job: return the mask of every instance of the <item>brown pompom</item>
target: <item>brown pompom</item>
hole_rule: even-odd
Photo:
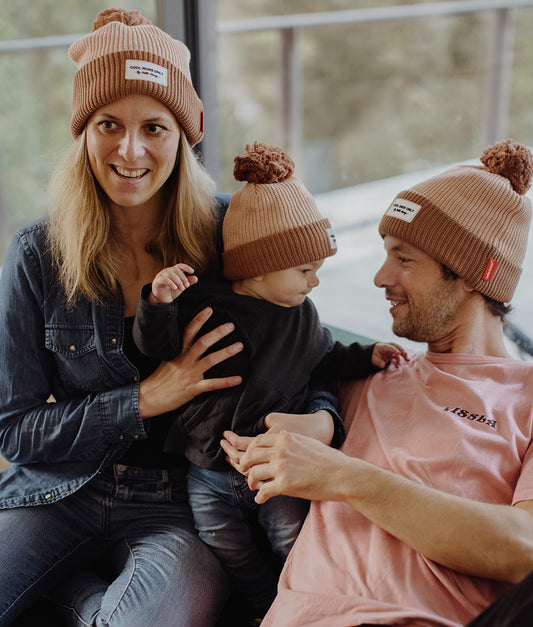
[[[99,28],[111,22],[120,22],[129,26],[134,26],[148,24],[148,25],[153,23],[142,15],[138,10],[126,11],[123,9],[117,9],[111,8],[109,9],[105,9],[98,13],[94,22],[92,30],[93,32]]]
[[[234,176],[236,180],[241,181],[258,184],[277,183],[286,180],[291,177],[295,169],[295,165],[291,157],[280,148],[264,144],[256,141],[252,146],[246,145],[246,156],[237,156],[234,160]]]
[[[485,149],[481,157],[481,161],[489,171],[503,176],[509,180],[513,188],[518,194],[522,195],[526,193],[530,187],[533,173],[533,158],[529,149],[521,144],[515,143],[508,139]]]

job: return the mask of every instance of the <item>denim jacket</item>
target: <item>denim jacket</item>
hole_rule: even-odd
[[[99,304],[81,298],[72,309],[67,308],[48,250],[45,217],[17,232],[9,248],[0,279],[0,454],[13,464],[0,474],[0,508],[52,503],[76,491],[98,473],[103,466],[120,458],[133,440],[148,437],[138,408],[139,373],[123,354],[124,308],[121,300],[108,299]],[[324,390],[310,398],[309,413],[324,408],[335,414],[335,398]],[[335,415],[337,431],[343,427]]]
[[[0,474],[0,508],[55,502],[75,491],[95,475],[107,461],[119,458],[134,439],[147,437],[138,408],[138,372],[122,353],[122,341],[124,313],[122,302],[110,300],[97,304],[81,299],[70,311],[66,306],[47,248],[46,219],[42,219],[17,232],[5,258],[0,283],[0,453],[13,464]],[[47,402],[52,395],[56,402]]]

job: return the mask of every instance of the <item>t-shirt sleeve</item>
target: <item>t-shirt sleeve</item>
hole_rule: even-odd
[[[339,384],[337,386],[336,393],[339,399],[340,405],[340,413],[343,420],[346,431],[347,433],[351,426],[359,405],[360,400],[364,389],[368,384],[368,379],[362,380],[361,379]]]
[[[512,505],[515,505],[520,502],[531,500],[533,500],[533,441],[527,449],[523,460],[521,472],[515,489],[512,501]]]

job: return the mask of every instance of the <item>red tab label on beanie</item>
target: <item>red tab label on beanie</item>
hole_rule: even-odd
[[[167,86],[167,79],[168,71],[165,67],[141,60],[135,59],[127,59],[126,62],[125,80],[145,80]]]
[[[489,259],[487,262],[482,278],[483,280],[490,281],[493,279],[498,263],[499,262],[493,259]]]
[[[411,201],[398,197],[390,205],[385,215],[400,219],[410,223],[414,218],[420,209],[421,205]]]

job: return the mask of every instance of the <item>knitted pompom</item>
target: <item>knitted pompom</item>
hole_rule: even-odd
[[[98,13],[94,22],[92,30],[93,32],[111,22],[120,22],[129,26],[134,26],[146,24],[152,24],[152,22],[142,15],[138,10],[126,11],[123,9],[117,9],[112,8],[106,9]]]
[[[247,145],[246,150],[247,154],[244,156],[237,156],[234,160],[234,176],[236,180],[241,181],[258,184],[277,183],[284,181],[292,176],[295,168],[295,164],[289,155],[284,152],[281,148],[267,145],[256,141],[253,146]]]
[[[533,173],[533,158],[529,149],[521,144],[514,143],[509,139],[498,143],[484,150],[481,157],[481,161],[489,171],[507,178],[516,192],[521,195],[525,194],[530,187]]]

